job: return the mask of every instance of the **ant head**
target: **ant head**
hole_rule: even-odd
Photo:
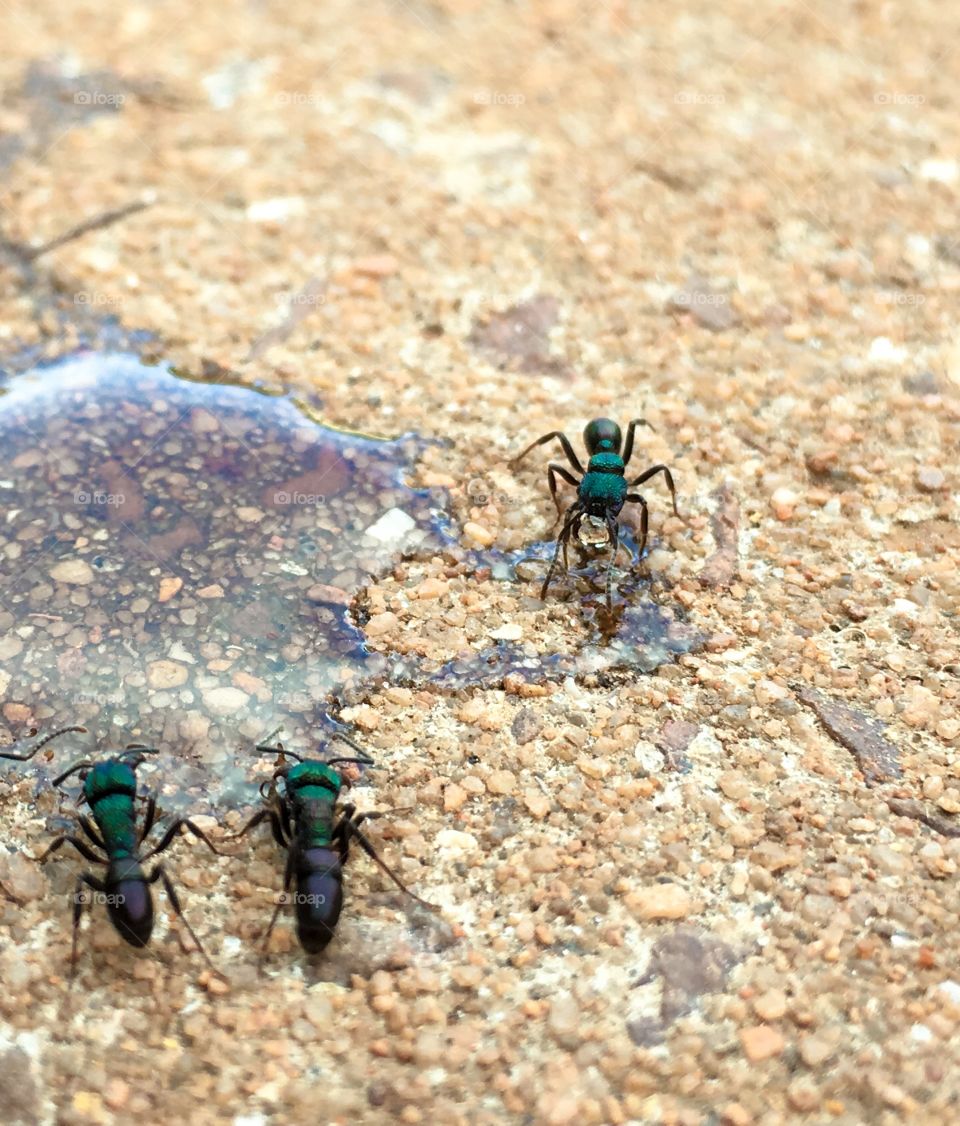
[[[257,745],[257,753],[278,755],[281,760],[294,759],[293,763],[281,761],[273,772],[271,783],[261,784],[261,795],[265,786],[276,784],[277,779],[282,779],[294,788],[306,785],[320,785],[336,793],[344,786],[350,786],[350,780],[343,778],[335,767],[341,764],[354,764],[362,767],[375,765],[374,759],[347,735],[338,729],[330,737],[343,741],[356,752],[355,756],[318,759],[304,759],[301,755],[287,750],[281,742],[272,743],[268,742],[279,732],[279,728],[264,742]]]
[[[604,418],[592,420],[585,428],[583,437],[587,451],[592,456],[598,453],[619,453],[622,445],[622,437],[621,430],[618,424],[612,420]]]
[[[98,799],[109,794],[124,793],[133,798],[136,794],[136,780],[135,771],[142,758],[131,759],[128,751],[116,757],[92,763],[80,771],[80,776],[83,780],[84,796],[91,808]]]
[[[306,760],[296,764],[281,775],[285,778],[288,794],[310,788],[318,788],[326,790],[336,798],[343,787],[347,784],[338,771],[328,763],[317,760]]]
[[[68,777],[77,774],[84,785],[84,795],[88,800],[95,800],[99,794],[112,788],[131,789],[134,793],[136,787],[135,770],[142,762],[145,755],[158,753],[158,749],[138,744],[130,744],[122,751],[115,755],[94,760],[85,759],[75,763],[53,780],[52,784],[58,788]]]
[[[260,788],[261,796],[263,796],[265,786],[274,787],[278,778],[286,779],[290,770],[297,764],[303,761],[301,756],[286,749],[279,741],[274,744],[259,744],[256,748],[257,753],[264,754],[276,755],[280,760],[272,774],[270,781],[262,783]]]

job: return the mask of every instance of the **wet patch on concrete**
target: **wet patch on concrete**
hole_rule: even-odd
[[[465,687],[504,688],[511,691],[522,691],[521,686],[561,680],[571,677],[590,682],[618,672],[651,672],[680,655],[701,647],[705,637],[695,626],[677,616],[674,610],[648,600],[618,606],[609,614],[604,606],[583,605],[583,616],[586,632],[568,652],[544,654],[525,644],[502,641],[473,655],[448,662],[429,676],[429,685],[452,694]]]
[[[0,533],[0,653],[4,720],[15,737],[26,727],[80,722],[114,745],[142,732],[197,768],[196,782],[207,785],[210,766],[232,763],[237,749],[279,724],[310,728],[322,723],[331,699],[386,672],[386,658],[369,652],[349,610],[355,592],[388,570],[403,552],[441,550],[444,538],[434,529],[447,495],[404,484],[420,448],[416,439],[381,440],[330,429],[307,418],[291,401],[242,388],[190,382],[129,356],[83,353],[9,382],[0,398],[0,440],[6,456],[0,483],[5,518]]]
[[[363,590],[405,558],[428,558],[443,552],[458,569],[515,583],[529,579],[524,570],[546,566],[554,548],[549,540],[511,554],[461,549],[445,489],[413,489],[405,482],[424,445],[414,437],[385,440],[324,427],[300,403],[227,382],[222,369],[206,372],[216,383],[190,380],[131,356],[87,351],[0,382],[0,438],[6,455],[0,485],[5,515],[0,532],[0,694],[8,739],[20,742],[29,730],[83,723],[98,746],[115,748],[142,737],[177,762],[174,789],[228,802],[252,800],[248,754],[254,741],[278,726],[309,740],[329,728],[329,712],[388,681],[454,693],[469,688],[597,677],[614,672],[647,672],[702,644],[702,635],[669,603],[652,600],[650,580],[640,574],[636,543],[625,529],[624,546],[632,565],[620,571],[613,610],[604,605],[604,560],[589,552],[557,583],[558,595],[577,601],[580,624],[565,652],[547,653],[506,640],[440,666],[414,656],[370,650],[364,632]],[[54,746],[37,765],[63,758]],[[160,757],[156,777],[170,764]]]

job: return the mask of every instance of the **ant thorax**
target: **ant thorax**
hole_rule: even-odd
[[[609,543],[609,530],[605,519],[591,515],[585,515],[582,520],[577,534],[579,542],[585,547],[596,549],[605,546]]]

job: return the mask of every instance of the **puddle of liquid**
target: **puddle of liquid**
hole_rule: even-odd
[[[446,663],[430,675],[428,684],[443,692],[452,693],[466,686],[489,688],[500,687],[507,676],[533,685],[570,677],[585,680],[615,671],[649,673],[680,655],[701,647],[705,638],[701,631],[677,615],[675,610],[649,600],[616,605],[608,612],[602,592],[582,602],[584,632],[577,640],[576,647],[565,653],[535,654],[522,644],[501,642],[474,655]]]
[[[0,668],[4,719],[17,737],[27,728],[83,722],[103,745],[120,746],[137,735],[177,752],[178,789],[209,788],[212,765],[218,796],[226,796],[241,779],[229,766],[254,740],[276,727],[313,729],[324,723],[331,699],[384,674],[387,659],[368,650],[348,611],[354,593],[390,569],[402,553],[433,553],[444,546],[439,520],[448,498],[441,491],[415,490],[403,483],[420,450],[416,439],[380,440],[323,427],[305,416],[291,401],[239,387],[193,383],[127,355],[81,354],[9,381],[0,394],[0,499]]]
[[[138,738],[162,749],[149,765],[151,788],[228,805],[255,803],[253,743],[281,725],[291,748],[313,754],[337,703],[360,698],[382,681],[435,687],[441,693],[501,684],[508,674],[533,682],[596,676],[610,670],[648,672],[701,644],[702,638],[665,600],[658,604],[637,570],[637,545],[627,530],[612,612],[604,604],[606,553],[572,554],[570,575],[558,574],[547,598],[580,603],[567,652],[543,655],[506,642],[438,668],[418,658],[370,651],[350,609],[356,595],[406,557],[429,557],[443,551],[466,572],[483,572],[536,589],[553,555],[554,542],[535,543],[521,552],[465,551],[458,546],[446,491],[411,489],[405,481],[424,445],[413,437],[384,440],[323,427],[289,399],[237,385],[195,382],[126,354],[85,351],[0,384],[0,695],[3,719],[20,750],[26,731],[83,723],[92,735],[67,737],[68,750],[51,745],[50,773],[83,749],[116,749]]]
[[[592,545],[570,544],[568,571],[556,568],[547,596],[550,603],[575,602],[578,607],[576,634],[572,648],[566,653],[535,654],[522,644],[501,642],[470,657],[449,662],[430,675],[430,684],[447,693],[464,686],[499,687],[506,675],[534,684],[571,677],[583,679],[615,671],[649,673],[680,655],[702,647],[706,635],[687,620],[683,609],[658,588],[657,578],[645,572],[637,543],[631,530],[621,524],[619,548],[612,589],[612,608],[606,606],[606,580],[610,546],[605,542]],[[537,596],[555,554],[556,540],[544,540],[507,554],[494,549],[467,553],[470,570],[487,569],[494,580],[520,582]]]

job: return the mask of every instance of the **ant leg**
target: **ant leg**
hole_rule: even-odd
[[[606,583],[606,604],[608,610],[612,609],[612,584],[614,567],[619,546],[619,526],[615,517],[609,517],[607,523],[611,547],[610,561],[608,567]]]
[[[548,467],[548,480],[552,498],[555,504],[557,511],[557,518],[554,523],[558,522],[563,515],[563,509],[557,496],[557,484],[556,477],[559,476],[568,483],[576,488],[580,483],[564,468],[554,463],[550,463]]]
[[[381,811],[369,811],[358,813],[353,803],[344,803],[339,807],[341,816],[335,829],[335,833],[339,830],[340,838],[345,839],[349,836],[345,828],[347,822],[357,827],[366,820],[374,820],[386,815]],[[391,813],[405,812],[407,810],[393,809]]]
[[[652,467],[627,484],[631,487],[643,484],[657,474],[662,472],[664,476],[671,493],[674,515],[680,517],[676,501],[676,493],[673,479],[669,468],[665,465],[660,464]]]
[[[277,819],[281,826],[283,841],[282,846],[288,848],[294,837],[294,829],[293,818],[289,804],[281,798],[279,804]]]
[[[624,465],[626,466],[631,459],[633,451],[635,431],[637,426],[642,425],[654,430],[651,424],[645,418],[638,418],[630,421],[628,425],[623,456]]]
[[[271,809],[261,809],[237,832],[223,837],[224,841],[239,839],[244,836],[250,831],[269,817],[272,818],[275,812]]]
[[[84,905],[86,901],[81,892],[81,888],[85,885],[98,893],[107,893],[107,885],[88,873],[83,873],[77,877],[74,888],[73,899],[73,918],[69,988],[72,989],[76,973],[76,965],[78,958],[78,941],[79,929]]]
[[[648,507],[645,500],[642,495],[636,494],[628,494],[626,501],[639,504],[641,508],[640,533],[640,540],[638,554],[638,562],[642,559],[646,545],[648,533]]]
[[[215,967],[196,934],[183,913],[176,891],[162,864],[158,864],[151,875],[146,878],[148,883],[154,883],[160,879],[172,907],[186,929],[211,971],[223,980],[227,980],[224,974]]]
[[[215,855],[223,855],[200,828],[187,818],[177,818],[169,827],[157,845],[140,858],[142,863],[154,856],[165,851],[171,844],[181,828],[185,828],[196,837],[204,842]]]
[[[563,553],[564,567],[565,571],[569,571],[568,552],[569,541],[573,540],[575,544],[581,564],[584,558],[584,551],[583,546],[580,540],[580,532],[585,513],[579,512],[575,516],[569,533],[563,548]]]
[[[545,601],[548,589],[558,562],[561,550],[564,552],[564,566],[567,567],[566,546],[572,525],[578,513],[572,514],[568,513],[568,517],[558,538],[553,559],[541,589],[540,599]]]
[[[89,839],[97,846],[105,852],[107,851],[106,846],[101,838],[99,833],[88,817],[81,814],[77,814],[77,820],[83,830]]]
[[[289,837],[284,832],[284,826],[278,813],[274,808],[267,808],[259,811],[253,816],[241,830],[236,833],[225,836],[222,841],[229,841],[238,839],[244,836],[251,830],[269,818],[271,822],[272,834],[277,844],[284,848],[289,846]]]
[[[583,476],[585,471],[574,451],[568,438],[561,431],[553,431],[542,436],[533,442],[519,454],[510,460],[508,464],[514,466],[518,463],[533,449],[554,439],[558,439],[569,462],[574,469]]]
[[[582,524],[583,514],[578,511],[573,514],[572,519],[561,532],[561,536],[563,556],[563,564],[565,573],[569,570],[568,551],[568,547],[571,536],[578,537],[581,524]]]
[[[289,850],[284,875],[283,894],[279,897],[262,941],[260,953],[258,959],[258,965],[261,971],[268,952],[268,943],[280,912],[286,901],[293,878],[295,869],[294,864],[294,851]]]
[[[30,750],[21,755],[15,752],[0,752],[0,758],[18,761],[27,761],[31,759],[48,743],[64,734],[73,732],[80,733],[87,733],[87,728],[80,726],[69,726],[57,730],[45,736]],[[36,729],[32,729],[29,737],[34,737],[37,733]]]
[[[381,814],[366,814],[354,819],[352,814],[348,816],[347,811],[348,807],[344,806],[344,816],[340,821],[347,841],[351,836],[355,838],[365,852],[392,881],[405,893],[423,905],[432,910],[438,910],[437,906],[432,904],[418,896],[409,889],[380,857],[369,840],[360,828],[358,822]]]
[[[139,843],[143,843],[153,827],[156,815],[156,800],[154,796],[150,795],[147,802],[147,807],[144,822],[144,826],[140,834]]]
[[[73,845],[82,856],[90,862],[105,865],[109,862],[95,853],[81,838],[70,835],[63,835],[54,839],[43,853],[38,857],[33,858],[39,863],[44,863],[48,857],[66,843]]]

